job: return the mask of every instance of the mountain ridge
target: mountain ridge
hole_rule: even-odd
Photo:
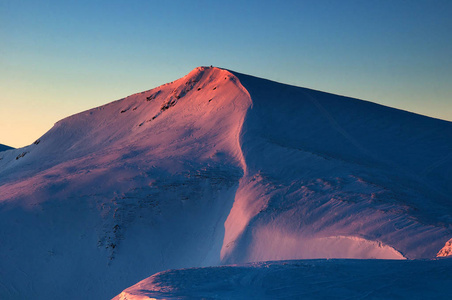
[[[0,144],[0,152],[13,149],[15,148],[6,145]]]

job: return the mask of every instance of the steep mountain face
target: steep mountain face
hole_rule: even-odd
[[[434,258],[452,236],[452,206],[450,202],[452,175],[452,124],[363,101],[281,84],[217,68],[200,67],[176,81],[61,120],[52,129],[30,146],[0,153],[0,237],[3,242],[0,248],[0,299],[27,298],[78,298],[82,295],[95,299],[112,297],[142,278],[167,269],[269,260],[308,258]]]
[[[0,152],[12,149],[15,149],[11,147],[6,145],[0,144]]]

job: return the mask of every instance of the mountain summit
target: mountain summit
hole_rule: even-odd
[[[274,260],[316,258],[366,258],[401,259],[434,258],[439,253],[450,253],[443,248],[452,236],[452,205],[450,201],[452,174],[452,123],[430,118],[364,101],[278,83],[214,67],[198,67],[181,79],[63,119],[31,146],[0,152],[0,237],[2,241],[0,271],[0,298],[75,299],[82,295],[97,299],[115,295],[128,286],[154,273],[169,269]]]

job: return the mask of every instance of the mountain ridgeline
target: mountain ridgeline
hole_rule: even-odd
[[[0,144],[0,152],[12,149],[15,149],[11,147],[6,145]]]

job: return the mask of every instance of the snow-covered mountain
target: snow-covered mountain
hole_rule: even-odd
[[[0,153],[0,256],[0,298],[69,299],[94,299],[111,298],[125,288],[154,273],[169,269],[271,260],[318,258],[433,258],[439,253],[450,253],[443,248],[452,236],[452,207],[450,195],[452,187],[452,123],[422,116],[363,101],[273,82],[218,68],[198,67],[179,80],[60,120],[52,129],[30,146]]]
[[[0,152],[8,150],[13,149],[12,147],[6,145],[0,144]]]

